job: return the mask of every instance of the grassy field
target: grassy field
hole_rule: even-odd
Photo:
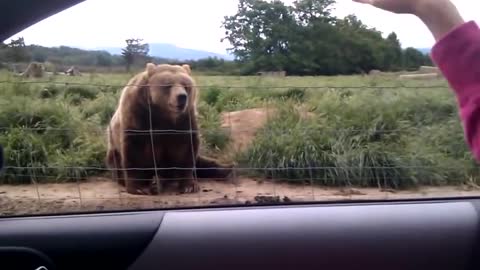
[[[201,76],[195,77],[201,89],[200,118],[205,150],[212,154],[221,155],[228,145],[229,137],[221,128],[220,112],[266,107],[277,109],[265,127],[261,129],[251,146],[245,152],[235,153],[236,162],[244,169],[239,172],[294,182],[311,181],[328,186],[344,186],[406,188],[424,185],[452,185],[478,182],[480,170],[475,164],[465,144],[454,97],[444,80],[420,81],[401,81],[392,76],[291,77],[279,78]],[[8,169],[0,176],[0,184],[31,183],[32,179],[39,182],[53,182],[74,181],[105,173],[103,160],[105,155],[105,128],[115,108],[121,89],[130,77],[126,74],[96,74],[73,77],[58,76],[39,80],[20,81],[6,73],[0,73],[0,144],[6,148]]]

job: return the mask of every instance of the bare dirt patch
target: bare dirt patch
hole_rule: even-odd
[[[231,145],[233,151],[245,151],[254,139],[259,129],[263,127],[267,122],[270,119],[275,116],[276,110],[273,108],[253,108],[255,109],[250,109],[232,112],[222,113],[222,123],[221,127],[229,130],[232,142]],[[308,112],[306,108],[300,107],[298,109],[302,117],[309,117],[313,116],[313,113]]]
[[[480,196],[480,189],[473,187],[423,187],[416,190],[403,191],[357,188],[325,188],[308,184],[300,185],[295,185],[269,180],[239,177],[232,181],[201,181],[201,192],[194,194],[179,194],[168,190],[157,196],[139,196],[127,194],[124,189],[109,179],[98,177],[79,183],[0,186],[0,215],[19,215],[65,213],[89,211],[128,210],[142,209],[184,207],[209,205],[256,204],[284,203],[309,201],[365,200],[384,199],[421,198],[460,196]],[[243,151],[251,144],[257,132],[268,120],[275,111],[263,109],[252,109],[242,111],[223,114],[223,127],[231,130],[232,138],[232,148],[236,151]]]
[[[233,112],[230,112],[222,114],[222,128],[229,129],[231,135],[232,145],[232,150],[237,151],[244,151],[250,144],[254,139],[258,130],[265,125],[265,124],[274,112],[273,108],[269,110],[264,108],[260,109],[251,109]]]

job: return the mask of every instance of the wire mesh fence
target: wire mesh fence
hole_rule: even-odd
[[[460,187],[464,189],[432,189],[430,194],[459,194],[466,191],[464,186],[475,187],[480,171],[473,160],[465,143],[454,98],[445,84],[436,82],[402,84],[387,81],[383,87],[371,82],[367,85],[299,85],[259,83],[244,85],[199,84],[198,116],[183,108],[188,125],[168,121],[150,95],[142,118],[147,125],[140,128],[113,129],[109,124],[117,107],[124,84],[109,84],[94,82],[22,81],[10,79],[0,83],[0,143],[6,150],[6,166],[0,176],[0,193],[15,193],[14,202],[35,200],[37,207],[60,200],[74,202],[75,206],[88,209],[90,201],[107,201],[117,207],[175,207],[186,205],[265,203],[346,198],[390,198],[425,195],[414,191],[420,187]],[[122,156],[108,166],[108,141],[112,133],[120,139],[115,154]],[[143,183],[153,194],[138,196],[123,180]],[[194,190],[171,189],[169,182],[174,186],[195,185]],[[205,165],[197,163],[200,155],[215,160]],[[169,89],[166,84],[144,85],[156,89]],[[134,142],[130,153],[119,145]],[[67,211],[60,206],[57,211]]]

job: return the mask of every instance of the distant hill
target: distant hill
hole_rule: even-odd
[[[155,43],[149,44],[150,48],[149,55],[156,57],[170,59],[183,60],[195,60],[204,59],[210,57],[214,57],[227,60],[232,60],[232,57],[230,55],[226,55],[210,52],[199,50],[183,48],[171,44]],[[120,55],[122,48],[120,47],[103,47],[99,48],[96,48],[96,50],[104,50],[114,55]]]

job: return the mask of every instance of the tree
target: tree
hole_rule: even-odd
[[[387,41],[385,50],[384,67],[385,70],[397,70],[401,68],[402,64],[402,50],[400,42],[395,32],[391,32],[388,36],[386,40]]]
[[[144,60],[148,58],[149,49],[149,45],[147,44],[143,44],[141,43],[142,39],[137,39],[133,38],[131,39],[126,39],[126,43],[127,43],[126,47],[122,50],[122,55],[124,59],[126,66],[127,71],[129,72],[131,67],[137,60],[144,59]]]
[[[47,60],[47,54],[42,51],[36,51],[32,53],[32,60],[34,61],[43,63],[44,62]]]
[[[232,16],[226,16],[222,24],[225,30],[225,36],[222,40],[228,41],[232,47],[228,50],[234,53],[236,63],[242,63],[244,70],[244,74],[251,74],[263,69],[274,70],[284,70],[293,75],[328,75],[361,73],[376,69],[384,71],[393,71],[404,67],[413,68],[428,62],[425,56],[419,55],[417,50],[411,48],[403,51],[396,33],[391,33],[385,39],[381,32],[364,24],[361,20],[354,15],[349,15],[343,18],[337,18],[330,14],[335,0],[295,0],[291,6],[286,6],[282,1],[276,0],[271,1],[261,0],[239,0],[237,13]]]
[[[403,64],[404,68],[411,70],[413,69],[417,69],[425,63],[425,55],[418,50],[414,48],[409,47],[404,51],[403,56]]]
[[[19,38],[11,40],[8,44],[6,44],[7,58],[9,61],[18,62],[30,61],[30,56],[26,47],[23,37],[19,37]]]
[[[424,63],[422,64],[429,66],[433,66],[436,64],[434,63],[433,62],[430,54],[425,54],[424,57]]]
[[[325,23],[329,23],[333,21],[331,14],[332,7],[336,0],[297,0],[293,2],[293,8],[292,8],[297,20],[304,25],[309,25],[320,22]]]
[[[291,11],[283,2],[278,0],[270,2],[259,0],[240,0],[237,14],[225,17],[223,25],[226,31],[224,40],[229,41],[232,46],[229,50],[233,53],[237,61],[244,62],[249,62],[251,71],[263,69],[281,70],[285,68],[289,61],[291,34],[295,32],[296,22]]]
[[[96,65],[105,67],[109,67],[112,66],[113,61],[111,56],[110,53],[106,52],[101,52],[96,55]]]

